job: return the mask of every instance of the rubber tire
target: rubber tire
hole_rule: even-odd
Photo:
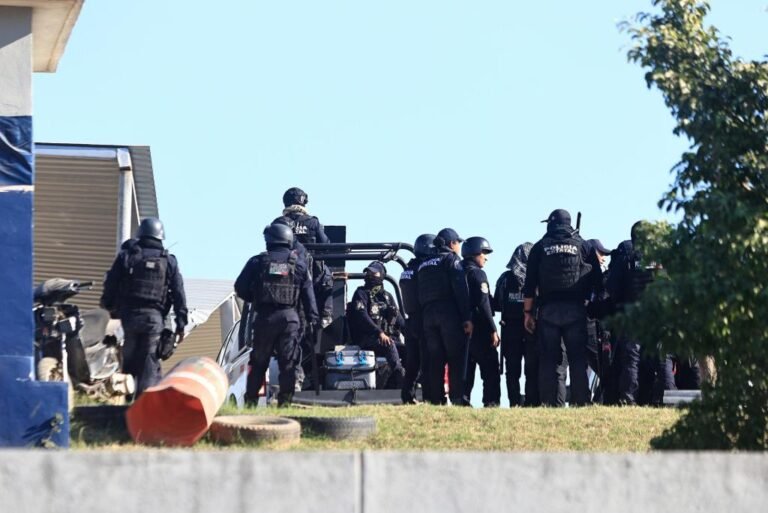
[[[108,433],[109,439],[116,442],[127,442],[131,440],[127,427],[125,417],[125,413],[129,405],[108,405],[84,405],[75,407],[72,413],[71,417],[73,429],[73,433],[79,432],[79,428],[85,428],[85,438],[93,437],[95,433],[98,439],[100,433]]]
[[[279,442],[286,445],[293,445],[299,442],[301,433],[301,425],[297,422],[288,418],[256,415],[233,415],[229,416],[221,416],[214,418],[209,431],[210,438],[217,443],[225,444]]]
[[[300,423],[303,429],[316,435],[325,436],[335,440],[360,439],[366,438],[375,434],[377,430],[376,419],[370,416],[360,416],[358,417],[291,417]]]
[[[37,363],[37,372],[38,380],[46,382],[56,381],[60,382],[63,381],[63,376],[58,369],[60,367],[59,362],[56,358],[50,357],[44,357]],[[68,411],[72,411],[74,407],[74,388],[72,383],[70,380],[67,384],[68,388]]]
[[[125,424],[125,415],[128,405],[108,405],[88,405],[76,407],[73,412],[73,416],[76,420],[88,423],[106,423]]]

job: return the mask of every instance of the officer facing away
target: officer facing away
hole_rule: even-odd
[[[286,224],[274,223],[265,228],[264,233],[267,251],[249,259],[235,282],[235,291],[240,298],[252,304],[257,313],[252,326],[253,348],[250,359],[252,368],[247,380],[246,399],[249,403],[256,404],[272,352],[276,351],[280,373],[279,380],[278,406],[288,405],[292,401],[295,384],[295,371],[300,355],[298,340],[299,322],[297,307],[300,300],[307,314],[309,324],[313,329],[317,327],[318,317],[311,277],[305,263],[292,248],[293,232]]]
[[[330,242],[324,231],[323,225],[319,221],[317,217],[310,215],[306,207],[308,196],[302,189],[294,187],[287,190],[282,197],[285,208],[281,217],[276,218],[273,222],[284,223],[291,227],[296,242],[301,244],[326,243]],[[315,289],[317,295],[319,309],[325,325],[330,324],[332,317],[332,299],[331,294],[333,285],[332,274],[329,269],[322,261],[314,260],[310,254],[305,252],[310,271],[313,277]]]
[[[423,325],[429,356],[430,402],[441,405],[444,401],[443,382],[444,369],[447,362],[449,369],[449,392],[452,405],[468,405],[463,398],[468,342],[473,330],[469,297],[465,275],[459,255],[462,240],[452,228],[445,228],[439,232],[434,241],[437,252],[435,256],[426,260],[418,267],[418,282],[419,300],[423,310]]]
[[[356,289],[349,304],[347,316],[354,339],[362,349],[373,350],[377,356],[385,357],[391,371],[396,387],[401,389],[405,372],[400,359],[398,348],[399,337],[405,326],[405,322],[392,295],[384,289],[383,282],[386,272],[386,268],[382,262],[374,261],[364,269],[364,285]]]
[[[309,321],[300,301],[297,306],[300,323],[299,333],[298,337],[301,351],[299,362],[296,367],[297,389],[302,389],[306,376],[304,366],[309,366],[315,356],[314,349],[315,345],[314,334],[309,328]],[[323,327],[327,327],[326,320],[332,318],[332,296],[333,278],[330,269],[323,264],[321,270],[312,277],[317,310],[321,316]],[[304,266],[308,269],[312,269],[313,258],[302,243],[294,235],[293,242],[290,248],[297,253],[298,259],[304,262]],[[288,217],[279,217],[273,222],[291,227]]]
[[[292,187],[285,192],[283,196],[283,203],[285,207],[281,217],[286,219],[293,232],[296,239],[303,244],[312,243],[328,243],[330,242],[324,231],[323,225],[319,221],[317,217],[310,215],[306,207],[308,200],[308,195],[301,189],[297,187]]]
[[[526,242],[518,246],[514,251],[505,271],[499,278],[496,284],[494,299],[495,307],[501,314],[501,351],[506,367],[506,383],[510,407],[520,406],[520,377],[523,370],[522,362],[524,358],[525,388],[525,406],[536,406],[540,405],[538,387],[538,358],[535,337],[524,328],[523,286],[526,278],[528,257],[533,244]]]
[[[165,324],[164,318],[172,305],[175,316],[177,343],[182,342],[187,321],[187,308],[183,281],[176,258],[165,249],[162,242],[165,237],[163,225],[159,219],[150,217],[141,221],[135,238],[124,242],[105,278],[101,306],[120,319],[125,335],[123,351],[123,370],[134,377],[136,384],[136,396],[159,381],[161,374],[159,351],[160,338]]]
[[[650,354],[641,360],[641,346],[631,333],[621,333],[618,337],[618,344],[616,357],[619,368],[619,402],[626,405],[643,404],[662,404],[664,391],[676,388],[672,369],[672,360],[670,355],[658,355],[655,347],[646,348]],[[631,240],[623,241],[611,255],[611,262],[609,268],[609,275],[606,286],[611,302],[619,309],[638,300],[647,286],[654,278],[655,265],[643,266],[642,255],[638,247],[638,233],[643,221],[638,221],[631,227]]]
[[[557,394],[558,386],[558,366],[562,360],[561,340],[564,343],[570,368],[572,405],[585,405],[590,401],[587,374],[586,347],[587,342],[586,303],[591,289],[588,283],[593,268],[586,262],[589,256],[582,239],[571,226],[571,215],[565,210],[559,209],[552,212],[547,219],[547,231],[543,238],[532,247],[529,257],[525,284],[523,289],[525,326],[529,333],[537,332],[540,353],[539,380],[540,395],[543,405],[558,406]],[[538,319],[534,319],[531,308],[538,288]]]
[[[411,259],[402,273],[399,282],[402,295],[404,309],[407,316],[405,334],[407,359],[406,364],[406,372],[401,395],[403,403],[408,404],[415,403],[414,391],[417,378],[421,375],[422,391],[422,397],[424,401],[430,401],[430,393],[428,375],[428,365],[429,361],[423,329],[423,316],[418,294],[418,268],[427,259],[435,255],[434,234],[421,234],[414,243],[414,250],[415,258]]]
[[[499,356],[497,350],[500,341],[493,315],[489,283],[487,276],[483,269],[487,261],[487,255],[493,252],[489,242],[483,237],[470,237],[462,245],[461,253],[463,258],[462,265],[465,271],[472,312],[472,319],[473,329],[469,345],[469,353],[471,360],[479,366],[483,385],[482,403],[486,407],[499,407],[501,395],[500,384]],[[469,401],[471,393],[471,384],[474,380],[474,364],[467,369],[467,384],[465,388],[465,400]]]
[[[602,278],[593,291],[588,310],[587,327],[588,336],[587,353],[588,365],[600,379],[602,385],[603,377],[603,371],[606,363],[603,353],[602,343],[600,339],[603,333],[601,324],[598,318],[601,313],[598,306],[604,302],[605,296],[605,287]],[[590,239],[585,242],[589,256],[587,263],[591,265],[593,269],[603,269],[607,257],[611,252],[602,243],[599,239]],[[601,273],[602,277],[606,276]]]

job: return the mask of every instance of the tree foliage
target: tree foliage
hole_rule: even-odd
[[[663,264],[666,276],[651,285],[638,303],[628,308],[618,321],[650,347],[660,341],[667,352],[713,356],[717,367],[717,383],[705,387],[702,403],[695,404],[678,424],[654,442],[658,448],[768,449],[768,121],[768,64],[764,61],[747,61],[734,57],[727,41],[715,28],[705,24],[710,2],[699,0],[652,0],[658,12],[638,15],[635,23],[626,27],[634,42],[628,58],[645,68],[647,85],[659,89],[676,120],[675,134],[686,137],[692,145],[673,168],[674,182],[659,203],[660,208],[680,213],[680,222],[675,225],[660,224],[645,226],[643,250],[647,258]]]

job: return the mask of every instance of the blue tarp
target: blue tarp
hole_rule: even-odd
[[[0,187],[7,186],[28,186],[33,184],[32,121],[31,116],[0,116]]]

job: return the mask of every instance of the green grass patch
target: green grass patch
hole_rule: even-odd
[[[288,450],[312,450],[495,451],[546,451],[643,452],[651,450],[650,441],[679,419],[682,411],[669,408],[622,408],[598,406],[568,409],[541,408],[505,409],[472,409],[424,405],[408,406],[382,406],[339,408],[265,408],[238,410],[228,407],[222,409],[221,414],[246,414],[289,416],[374,416],[377,420],[377,433],[368,439],[337,441],[304,433],[301,442]],[[133,444],[121,426],[85,425],[73,419],[71,430],[71,445],[77,449],[135,449],[139,447]],[[267,444],[219,447],[206,437],[196,445],[195,449],[259,449],[266,450],[283,448]]]

